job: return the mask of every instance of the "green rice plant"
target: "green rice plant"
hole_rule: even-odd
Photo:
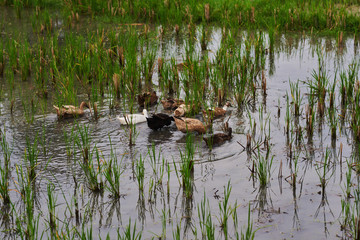
[[[131,219],[129,219],[129,223],[126,227],[122,235],[121,233],[120,235],[119,228],[117,232],[118,238],[118,239],[123,240],[140,240],[142,237],[142,232],[137,232],[136,225],[136,220],[133,227],[131,227]]]
[[[145,173],[144,160],[141,155],[137,161],[135,170],[135,174],[138,184],[138,185],[140,192],[143,192],[144,188],[144,181]]]
[[[47,188],[47,194],[48,198],[47,203],[49,215],[48,223],[49,221],[49,227],[51,231],[51,235],[53,239],[54,238],[58,235],[57,231],[56,218],[56,203],[57,199],[54,195],[55,186],[51,183],[48,183]]]
[[[177,224],[176,227],[175,232],[173,229],[172,235],[174,240],[180,240],[184,238],[182,237],[181,236],[181,222]]]
[[[162,232],[160,238],[162,239],[166,239],[166,227],[168,215],[166,209],[162,209],[161,219],[162,225]]]
[[[18,59],[21,75],[22,80],[24,81],[30,76],[31,70],[32,54],[31,49],[28,42],[25,42],[24,44],[20,46],[19,55],[19,61]]]
[[[193,135],[189,134],[187,134],[186,139],[186,143],[185,150],[183,151],[179,150],[180,152],[180,171],[182,179],[182,184],[185,194],[186,198],[192,198],[193,188],[193,183],[194,161],[194,154],[195,152],[194,139]]]
[[[2,152],[3,162],[2,160],[2,165],[0,168],[0,197],[5,205],[9,204],[10,202],[9,188],[10,172],[10,159],[12,152],[8,143],[6,139],[6,133],[5,128],[3,132],[0,128],[0,138],[1,136],[0,143]]]
[[[255,234],[258,229],[254,231],[253,228],[253,223],[251,219],[251,216],[250,205],[249,203],[248,212],[248,219],[247,226],[245,232],[241,231],[241,240],[253,240],[255,238]]]
[[[24,116],[27,122],[27,123],[31,124],[33,123],[35,118],[34,117],[37,111],[38,106],[36,102],[35,103],[34,98],[31,98],[31,100],[27,99],[22,99],[22,103],[24,111]]]
[[[204,196],[202,200],[198,206],[198,213],[200,229],[202,234],[202,239],[215,239],[215,226],[213,222],[212,223],[211,208],[209,202],[209,201],[206,197],[205,193],[204,191]]]
[[[81,124],[77,123],[77,127],[78,131],[76,135],[74,135],[74,139],[75,143],[80,151],[81,151],[84,163],[88,161],[90,156],[90,145],[91,139],[89,125],[88,126],[84,125],[79,125]]]
[[[270,180],[271,173],[271,169],[273,161],[274,156],[273,156],[270,158],[269,150],[265,156],[264,157],[258,148],[258,152],[257,156],[253,157],[256,159],[253,159],[255,168],[255,172],[257,177],[259,181],[260,187],[266,187],[268,184]]]
[[[232,209],[232,217],[234,225],[234,234],[236,239],[240,239],[240,237],[238,227],[239,224],[238,221],[237,207],[238,208],[237,200],[236,200],[233,208]]]
[[[224,186],[224,200],[220,202],[219,201],[220,219],[220,225],[222,230],[224,234],[224,239],[228,239],[228,220],[232,212],[231,207],[229,204],[229,200],[232,188],[230,181],[228,181],[227,187]]]
[[[21,13],[24,7],[23,1],[21,0],[13,0],[13,2],[16,12],[17,17],[20,19],[21,19]]]
[[[110,197],[117,199],[120,198],[120,185],[121,181],[120,177],[124,171],[122,168],[122,160],[119,162],[116,155],[116,151],[113,150],[113,145],[112,145],[110,136],[109,135],[110,148],[111,146],[110,158],[108,162],[106,162],[104,173],[104,177],[105,177],[107,181],[106,188],[111,194]]]
[[[28,170],[24,171],[21,165],[16,165],[16,171],[18,179],[18,183],[20,188],[19,191],[22,195],[23,203],[24,201],[25,211],[23,215],[25,219],[17,218],[16,223],[17,227],[17,231],[23,239],[41,239],[43,235],[39,235],[39,231],[40,215],[36,216],[35,213],[35,190],[33,184],[34,184],[34,180],[31,176],[32,173]],[[25,223],[25,227],[23,226],[23,222]]]
[[[93,192],[102,194],[104,190],[103,171],[103,160],[100,155],[98,148],[95,146],[92,151],[89,155],[87,160],[79,163],[84,173],[85,177],[87,181],[88,188]],[[111,188],[111,189],[115,194],[119,193],[119,189],[117,188]],[[115,170],[113,171],[119,171],[117,170],[119,169]],[[119,184],[121,183],[117,183],[115,184]]]
[[[306,126],[308,139],[311,140],[313,135],[315,118],[315,113],[314,106],[315,108],[314,101],[314,96],[312,91],[311,89],[308,95],[308,103],[306,111]]]
[[[141,72],[146,84],[147,88],[151,89],[152,87],[152,79],[154,67],[156,54],[157,49],[153,48],[151,48],[147,50],[144,57],[142,57],[140,66]]]
[[[334,109],[329,107],[328,110],[328,116],[329,124],[331,131],[331,138],[333,143],[336,142],[336,133],[338,122],[337,115],[335,111],[337,111]]]
[[[32,27],[35,32],[41,33],[45,32],[47,33],[51,33],[53,29],[53,22],[50,14],[48,10],[46,9],[44,9],[38,8],[32,18]]]
[[[5,53],[4,44],[1,40],[0,42],[0,77],[2,77],[4,72],[5,66]]]
[[[26,146],[24,155],[24,159],[28,165],[27,171],[28,169],[28,176],[32,182],[35,179],[36,175],[35,169],[38,165],[39,164],[38,159],[38,153],[39,155],[38,146],[38,138],[37,133],[34,138],[35,139],[30,140],[29,137],[26,137]]]
[[[70,133],[69,135],[65,129],[64,130],[64,138],[66,149],[66,153],[69,159],[72,155],[73,155],[75,147],[74,134],[74,128],[72,128]]]
[[[310,79],[307,83],[308,86],[316,96],[318,105],[318,110],[320,117],[324,117],[325,107],[325,102],[326,94],[329,83],[329,79],[323,55],[321,49],[317,49],[318,61],[318,67],[317,71],[313,69],[312,75],[312,79]]]
[[[10,40],[10,39],[8,40],[6,48],[7,48],[7,52],[9,60],[9,64],[11,68],[14,72],[15,73],[18,67],[18,49],[19,43],[14,39]]]
[[[286,106],[285,123],[285,131],[287,138],[289,138],[290,126],[291,115],[290,114],[290,107],[288,93],[286,96]]]
[[[156,186],[157,186],[161,187],[163,183],[163,178],[165,171],[165,166],[167,165],[164,157],[161,157],[161,149],[160,149],[158,154],[156,154],[155,144],[153,143],[151,148],[152,149],[148,148],[148,153],[150,165],[153,171],[153,175],[156,181]]]
[[[331,161],[331,155],[330,157],[331,151],[328,149],[326,149],[325,153],[323,156],[323,157],[322,161],[316,164],[316,172],[320,180],[320,184],[322,189],[322,193],[325,193],[325,189],[329,181],[333,175],[335,171],[334,172],[333,164]]]
[[[355,82],[357,78],[357,74],[360,66],[358,62],[354,61],[353,62],[353,63],[348,66],[348,70],[346,71],[341,71],[339,75],[340,75],[340,87],[341,103],[344,107],[351,103],[354,95],[354,88]],[[343,118],[345,118],[345,113],[343,113]]]
[[[290,90],[292,99],[292,103],[294,111],[295,118],[301,115],[300,111],[300,107],[302,104],[302,97],[301,92],[299,86],[299,80],[295,83],[289,82],[290,86]]]

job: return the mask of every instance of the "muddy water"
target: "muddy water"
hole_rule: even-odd
[[[153,131],[144,123],[137,125],[138,135],[135,146],[129,146],[126,128],[120,126],[116,117],[125,113],[122,109],[109,110],[109,101],[106,97],[99,102],[100,118],[95,121],[89,111],[83,119],[58,121],[51,100],[47,101],[39,100],[33,122],[29,123],[24,116],[24,99],[33,95],[31,84],[15,79],[19,87],[16,91],[13,112],[10,112],[10,93],[4,78],[0,78],[2,93],[0,101],[0,124],[12,149],[11,162],[11,178],[17,180],[15,164],[24,164],[24,153],[27,137],[33,142],[36,135],[40,152],[35,187],[36,215],[40,216],[40,232],[45,230],[48,235],[46,220],[48,215],[46,188],[49,182],[54,183],[57,200],[56,214],[59,220],[59,226],[76,226],[80,230],[82,223],[85,229],[92,227],[94,236],[105,238],[108,233],[112,240],[117,236],[117,228],[121,233],[131,218],[133,225],[136,220],[138,230],[142,230],[144,239],[160,236],[164,230],[170,240],[177,224],[181,224],[183,237],[189,239],[195,239],[193,232],[197,227],[197,238],[201,238],[198,214],[198,207],[205,193],[210,205],[217,236],[223,239],[220,226],[219,204],[224,198],[224,187],[230,182],[232,187],[230,203],[233,207],[236,202],[240,230],[247,224],[247,211],[250,203],[254,229],[260,228],[256,233],[256,239],[333,239],[343,234],[340,229],[341,202],[347,169],[346,164],[352,152],[352,139],[349,125],[345,124],[332,147],[329,129],[325,120],[321,131],[315,130],[313,143],[308,146],[306,138],[298,162],[298,180],[295,188],[289,182],[292,165],[288,155],[289,151],[284,129],[285,125],[286,93],[290,94],[289,81],[295,82],[299,79],[303,98],[302,114],[299,121],[305,127],[304,106],[307,102],[306,96],[307,88],[305,84],[311,77],[312,72],[318,65],[317,47],[321,47],[330,79],[333,80],[336,70],[346,68],[356,56],[353,39],[348,38],[342,48],[338,48],[335,38],[288,33],[276,37],[274,54],[266,57],[267,96],[265,97],[259,92],[256,98],[256,109],[248,112],[257,123],[255,139],[261,139],[259,111],[260,102],[264,105],[264,115],[270,119],[265,130],[270,129],[271,135],[270,144],[273,161],[270,185],[265,189],[259,189],[259,182],[253,180],[251,172],[252,161],[241,145],[246,146],[246,134],[252,131],[248,113],[238,113],[236,105],[230,108],[231,116],[229,122],[234,131],[232,140],[210,151],[202,140],[201,136],[195,135],[196,146],[193,200],[185,199],[173,166],[181,161],[179,151],[184,149],[186,141],[185,135],[177,130],[175,124],[160,131]],[[122,196],[119,201],[111,201],[106,190],[103,195],[92,193],[87,188],[82,169],[79,164],[80,154],[74,159],[67,156],[64,132],[69,133],[79,125],[90,127],[91,147],[97,146],[101,153],[101,164],[109,159],[111,147],[116,151],[117,158],[122,160],[123,173],[121,177],[121,190]],[[170,166],[170,178],[164,173],[162,188],[158,187],[154,192],[149,192],[150,182],[154,178],[147,153],[152,144]],[[184,43],[176,38],[171,31],[159,41],[159,56],[165,53],[165,59],[175,58],[180,63],[184,56]],[[329,179],[325,194],[321,193],[320,182],[315,165],[323,159],[325,150],[329,148],[333,156],[335,172]],[[145,188],[144,195],[139,194],[138,186],[134,173],[134,162],[141,156],[146,158]],[[221,43],[221,29],[214,27],[209,46],[212,60]],[[11,197],[16,209],[22,209],[21,197],[17,191],[11,191]],[[80,224],[76,225],[74,200],[77,200],[80,213]],[[158,111],[165,112],[160,105],[149,109],[149,112]],[[214,123],[214,130],[219,132],[222,119]],[[230,235],[233,236],[234,230],[231,219],[229,221]],[[342,159],[337,158],[341,143],[343,147]],[[18,188],[16,181],[11,181],[11,189]],[[74,176],[79,185],[75,195]],[[5,30],[10,23],[3,21],[2,25]],[[162,216],[166,216],[165,230],[162,222]],[[79,99],[86,100],[86,95],[78,95]],[[277,178],[281,168],[283,178]],[[157,83],[157,77],[155,73],[153,82]],[[200,43],[196,49],[200,53]],[[242,38],[248,36],[244,31]],[[278,113],[278,104],[280,108],[280,117]],[[167,192],[167,183],[171,191]]]

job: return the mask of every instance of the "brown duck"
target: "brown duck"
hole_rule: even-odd
[[[174,114],[175,117],[182,117],[186,115],[186,114],[191,112],[192,111],[192,107],[189,105],[182,104],[177,108],[175,109]]]
[[[223,108],[216,107],[212,109],[204,110],[203,109],[203,114],[206,118],[206,116],[210,116],[214,118],[220,117],[225,115],[228,107],[232,105],[228,102],[223,106]]]
[[[200,120],[191,118],[179,117],[174,117],[174,120],[178,130],[184,133],[191,132],[199,132],[197,133],[202,134],[206,133],[206,129],[204,125]]]
[[[158,97],[156,94],[156,91],[151,91],[153,92],[145,92],[137,96],[137,100],[140,107],[152,106],[153,105],[157,103]]]
[[[182,104],[184,104],[184,101],[181,99],[168,98],[165,100],[161,100],[162,105],[165,110],[174,110],[180,106]]]
[[[55,106],[55,105],[53,106],[55,109],[57,113],[59,119],[62,118],[68,118],[79,117],[84,115],[84,107],[90,108],[89,107],[89,105],[85,102],[81,102],[80,107],[76,107],[72,105],[64,105],[60,107]]]
[[[232,138],[232,127],[228,128],[228,129],[227,133],[218,133],[214,134],[209,137],[203,137],[203,139],[206,143],[207,146],[219,145]]]

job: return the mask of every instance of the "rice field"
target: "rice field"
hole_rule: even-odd
[[[343,13],[357,4],[350,1],[333,10],[334,5],[321,0],[322,6],[306,1],[290,11],[285,6],[271,16],[279,26],[256,13],[267,9],[249,6],[240,20],[234,17],[236,0],[222,5],[226,10],[220,11],[214,1],[179,7],[184,11],[175,12],[177,1],[165,1],[159,5],[150,0],[145,11],[142,1],[124,1],[103,3],[71,1],[60,11],[56,11],[57,3],[39,1],[35,7],[31,1],[0,1],[0,203],[1,239],[284,239],[359,239],[359,184],[360,94],[358,46],[360,40],[355,29],[357,17]],[[123,126],[118,119],[131,114],[141,114],[145,108],[149,115],[161,113],[174,117],[174,110],[168,110],[160,101],[170,99],[183,99],[185,116],[200,121],[206,132],[191,132],[189,123],[181,133],[176,116],[170,125],[153,131],[146,122],[138,123],[130,119]],[[68,117],[58,115],[74,106],[79,107],[83,101],[83,113],[78,109]],[[311,19],[298,10],[306,6],[316,13]],[[214,117],[215,109],[227,106],[224,116]],[[156,94],[156,102],[147,97],[141,102],[141,96]],[[307,24],[315,18],[321,19],[310,28]],[[217,140],[223,132],[232,137]],[[285,20],[284,13],[292,15],[293,20]],[[326,11],[329,21],[321,18]],[[168,5],[169,12],[160,11]]]

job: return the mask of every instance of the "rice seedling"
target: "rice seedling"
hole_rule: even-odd
[[[320,180],[320,183],[322,190],[323,195],[325,193],[325,189],[328,183],[329,179],[331,179],[331,178],[334,173],[333,164],[330,160],[331,160],[331,153],[329,149],[326,149],[326,150],[323,156],[323,161],[318,163],[317,162],[316,173],[317,173]]]
[[[131,225],[131,219],[129,219],[129,223],[125,228],[123,234],[120,233],[118,228],[117,236],[118,234],[118,239],[123,240],[138,240],[142,239],[142,232],[137,232],[136,225],[136,220],[133,227]]]
[[[180,240],[184,238],[181,236],[181,222],[177,224],[176,227],[175,232],[173,229],[172,235],[174,240]]]
[[[6,139],[6,132],[4,128],[4,131],[0,130],[0,138],[1,136],[0,144],[2,152],[3,162],[2,160],[2,165],[0,168],[0,196],[5,206],[6,205],[10,203],[10,196],[9,191],[10,191],[9,187],[10,173],[10,158],[12,153],[12,149],[10,148],[9,144]]]
[[[164,157],[161,157],[161,149],[160,149],[158,154],[156,154],[155,144],[152,144],[151,150],[149,147],[148,150],[149,162],[151,167],[153,171],[153,175],[156,181],[156,186],[157,186],[161,187],[163,182],[163,176],[165,172],[165,167],[167,164]]]
[[[273,160],[274,156],[271,156],[270,158],[270,152],[268,151],[264,157],[258,148],[258,152],[257,156],[254,157],[252,157],[256,159],[253,159],[255,167],[255,172],[257,177],[259,181],[260,187],[266,187],[268,184],[270,180],[272,164],[273,164]]]
[[[2,77],[4,72],[5,66],[5,53],[4,44],[1,40],[0,42],[0,77]]]
[[[14,73],[17,71],[18,65],[18,50],[19,43],[14,39],[10,40],[9,38],[9,40],[6,47],[7,51],[6,51],[8,56],[9,62],[9,64]]]
[[[143,192],[144,188],[144,181],[145,173],[144,160],[140,154],[139,160],[138,158],[136,165],[135,174],[138,184],[138,185],[140,192]]]
[[[88,154],[88,158],[86,161],[80,162],[79,163],[83,171],[87,181],[88,188],[93,192],[102,194],[104,190],[104,184],[103,161],[104,161],[100,155],[99,150],[96,146],[95,146],[92,151]],[[114,185],[109,188],[114,195],[115,193],[114,197],[118,196],[115,194],[119,194],[119,187],[118,189],[120,182],[116,183],[118,186]],[[114,184],[113,179],[110,179],[112,176],[107,173],[108,177],[109,175],[110,182],[108,181],[109,185]],[[119,174],[119,169],[114,169],[113,172],[117,171],[116,175],[120,175],[118,176],[119,178],[121,174]]]
[[[211,208],[209,202],[209,201],[206,196],[205,192],[204,191],[204,196],[202,200],[198,206],[198,215],[200,228],[202,236],[202,239],[215,239],[215,226],[213,222],[212,221]]]
[[[89,160],[90,154],[90,143],[91,139],[89,126],[83,125],[79,125],[81,124],[77,123],[78,134],[74,135],[74,140],[76,145],[81,152],[83,159],[84,162],[87,162]]]
[[[54,195],[54,191],[55,187],[52,183],[48,183],[47,188],[47,192],[48,202],[47,203],[49,215],[48,223],[49,221],[49,227],[51,231],[51,237],[54,238],[56,237],[58,233],[57,234],[56,217],[56,205],[57,199]]]
[[[30,138],[28,137],[26,137],[26,147],[24,157],[24,159],[28,165],[27,172],[28,170],[28,176],[30,179],[30,181],[33,181],[35,179],[36,175],[35,169],[38,165],[38,153],[39,155],[38,146],[38,137],[36,134],[33,140],[28,139]]]
[[[251,214],[250,205],[249,203],[248,212],[248,219],[247,226],[245,232],[241,231],[241,240],[253,240],[255,238],[255,234],[258,229],[254,231],[253,228],[253,223],[251,219]]]
[[[301,112],[300,111],[300,107],[302,104],[302,97],[301,92],[299,86],[299,81],[298,81],[295,83],[289,82],[290,86],[290,90],[292,99],[292,103],[295,117],[296,117],[300,116]]]
[[[116,151],[113,150],[113,146],[112,145],[110,136],[109,135],[109,140],[111,148],[110,157],[110,159],[105,163],[104,170],[104,176],[107,181],[107,183],[105,186],[107,190],[111,193],[110,197],[117,199],[121,197],[120,190],[121,176],[124,171],[122,168],[122,160],[119,162],[116,155]]]
[[[186,143],[185,150],[183,151],[179,150],[180,152],[180,160],[181,158],[180,167],[180,171],[182,179],[182,184],[186,198],[192,198],[193,188],[193,183],[194,161],[194,152],[195,154],[194,138],[191,134],[187,134],[186,139]]]
[[[23,3],[23,1],[19,0],[14,0],[13,2],[16,12],[17,17],[20,19],[21,17],[21,13],[24,6]]]
[[[229,180],[226,188],[224,185],[224,200],[220,202],[219,201],[220,219],[220,225],[222,230],[224,234],[224,239],[228,239],[228,220],[231,214],[231,207],[229,204],[229,200],[232,188],[230,181]]]
[[[329,80],[328,75],[324,61],[323,54],[321,50],[317,48],[318,62],[318,67],[317,71],[313,70],[312,77],[312,79],[307,83],[308,87],[312,90],[317,99],[319,116],[322,118],[324,116],[325,110],[325,103],[326,95],[329,83]]]
[[[30,75],[31,71],[32,54],[31,49],[28,42],[25,42],[24,44],[20,46],[19,57],[19,61],[18,59],[20,69],[21,77],[23,81],[27,80]]]
[[[22,239],[38,239],[42,238],[42,234],[40,235],[39,231],[40,215],[35,216],[35,196],[34,183],[34,179],[31,175],[33,174],[30,170],[24,171],[21,165],[17,165],[16,168],[17,178],[18,176],[19,192],[21,193],[24,205],[24,213],[16,219],[17,231]],[[22,224],[25,223],[25,226]]]
[[[27,123],[32,124],[34,121],[34,117],[36,113],[38,105],[37,104],[34,100],[34,98],[30,99],[32,100],[26,99],[27,100],[22,99],[22,103],[24,111],[24,116],[27,122]]]

